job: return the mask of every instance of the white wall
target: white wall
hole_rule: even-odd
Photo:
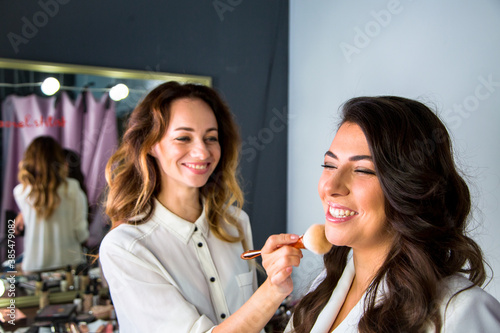
[[[336,130],[338,107],[353,96],[391,94],[420,100],[437,109],[453,136],[459,165],[468,175],[477,208],[475,216],[480,224],[473,232],[474,238],[480,245],[497,276],[485,289],[500,300],[500,221],[499,217],[500,177],[500,0],[457,1],[449,0],[356,0],[318,0],[312,1],[292,0],[290,7],[289,148],[288,165],[288,231],[301,234],[311,223],[324,223],[324,214],[317,192],[317,184],[321,171],[320,164]],[[320,266],[319,258],[312,255],[306,255],[301,266],[294,274],[298,286],[296,290],[298,294]]]

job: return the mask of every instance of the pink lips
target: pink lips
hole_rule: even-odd
[[[328,202],[328,209],[326,212],[326,218],[329,222],[336,223],[342,223],[350,220],[358,215],[358,213],[344,206]],[[347,210],[354,213],[353,215],[349,215],[344,217],[335,217],[330,213],[330,209],[340,209],[345,211]]]

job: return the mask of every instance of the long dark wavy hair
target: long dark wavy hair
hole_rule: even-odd
[[[464,273],[474,285],[482,285],[486,279],[485,264],[480,248],[467,234],[467,222],[471,207],[470,193],[465,181],[458,172],[454,162],[450,137],[444,125],[428,107],[418,101],[392,96],[375,97],[356,97],[344,103],[341,123],[355,123],[364,131],[372,155],[375,167],[386,201],[385,211],[388,224],[396,236],[388,255],[368,289],[364,313],[358,325],[359,332],[420,332],[432,322],[438,333],[442,326],[442,319],[439,312],[438,281],[457,273]],[[310,331],[322,309],[328,301],[345,267],[350,248],[334,246],[324,259],[327,275],[323,282],[300,301],[294,312],[293,322],[296,333],[305,333]],[[376,292],[384,284],[384,299],[375,301]]]
[[[237,126],[228,107],[215,90],[206,86],[194,84],[181,84],[173,81],[164,83],[153,89],[135,109],[130,115],[121,145],[107,163],[106,174],[108,185],[108,192],[106,204],[106,213],[110,217],[113,228],[123,223],[136,224],[147,222],[153,211],[155,196],[160,192],[161,178],[160,169],[154,157],[150,155],[152,147],[162,139],[169,125],[171,106],[173,101],[184,98],[199,99],[205,102],[213,110],[218,126],[221,158],[209,180],[200,190],[200,194],[205,200],[205,211],[212,231],[220,239],[230,242],[242,241],[245,248],[244,233],[241,226],[228,210],[233,203],[241,209],[243,202],[243,197],[238,178],[238,170],[240,139]],[[226,225],[231,225],[237,228],[239,234],[235,236],[227,231]],[[136,220],[136,216],[142,216],[141,220]]]

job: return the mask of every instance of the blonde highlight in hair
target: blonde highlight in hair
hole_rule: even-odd
[[[205,211],[212,231],[219,238],[228,242],[244,241],[244,231],[237,221],[228,211],[230,206],[236,205],[240,210],[243,204],[243,195],[237,177],[237,171],[240,143],[237,127],[227,106],[213,89],[205,86],[192,84],[180,84],[176,82],[166,82],[153,89],[135,109],[130,116],[121,145],[108,162],[106,169],[106,177],[108,184],[108,193],[106,205],[106,212],[111,219],[113,228],[123,223],[136,224],[144,223],[150,219],[154,206],[154,198],[159,194],[161,182],[161,172],[155,158],[150,154],[153,146],[161,140],[165,134],[169,123],[172,102],[181,98],[199,99],[205,102],[213,111],[217,121],[219,130],[219,141],[221,148],[221,158],[216,168],[206,184],[200,190],[200,194],[205,200]],[[237,237],[228,232],[226,226],[234,226],[238,231]]]
[[[67,168],[62,148],[56,140],[49,136],[41,136],[33,140],[25,151],[23,159],[19,165],[18,179],[24,188],[31,187],[28,198],[36,213],[37,217],[42,218],[46,218],[50,217],[59,205],[61,200],[57,192],[59,186],[66,183]]]

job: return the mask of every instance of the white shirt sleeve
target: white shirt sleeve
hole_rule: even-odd
[[[161,332],[194,333],[211,332],[215,325],[207,316],[199,314],[195,306],[186,301],[178,289],[174,280],[164,278],[170,275],[164,271],[160,272],[161,268],[151,265],[149,259],[154,260],[154,258],[140,259],[132,253],[105,239],[101,245],[100,256],[104,274],[109,284],[113,286],[112,300],[118,316],[121,333]]]

